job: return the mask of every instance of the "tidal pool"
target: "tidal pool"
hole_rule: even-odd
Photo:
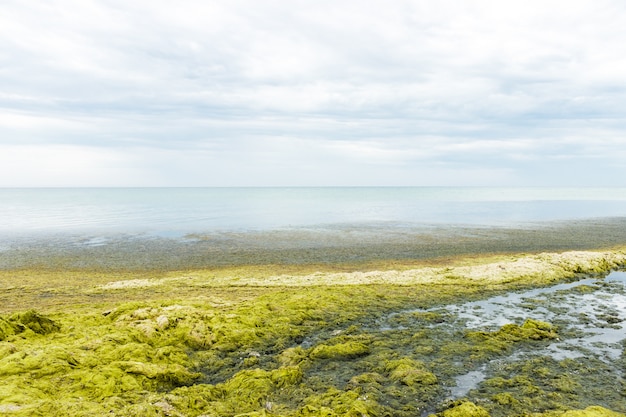
[[[626,294],[624,288],[626,284],[626,272],[612,272],[604,280],[592,278],[555,286],[499,296],[455,306],[447,306],[448,310],[462,320],[467,328],[491,330],[509,323],[519,322],[529,318],[551,323],[559,327],[562,336],[540,352],[550,355],[556,359],[576,358],[594,355],[599,359],[609,361],[618,359],[622,352],[622,343],[626,338]],[[518,356],[524,352],[517,352]]]
[[[435,339],[442,344],[454,344],[454,339],[465,339],[469,332],[482,332],[486,335],[497,334],[498,330],[514,324],[520,325],[529,319],[549,323],[555,328],[558,336],[542,343],[516,343],[512,349],[503,349],[500,354],[491,355],[479,360],[457,359],[456,373],[449,375],[446,397],[450,400],[466,398],[476,401],[515,403],[516,399],[502,396],[502,391],[511,392],[526,390],[528,396],[532,396],[532,391],[543,384],[543,391],[552,388],[551,396],[563,399],[576,392],[576,401],[583,405],[592,405],[606,396],[606,405],[624,413],[624,396],[623,382],[626,336],[626,272],[613,272],[605,277],[593,277],[549,287],[509,293],[466,303],[391,314],[378,323],[378,331],[390,334],[413,329],[411,317],[424,327],[424,318],[428,318],[426,326]],[[501,394],[493,394],[497,388]]]

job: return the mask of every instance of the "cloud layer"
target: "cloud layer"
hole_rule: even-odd
[[[619,1],[393,1],[198,1],[55,0],[36,2],[5,0],[0,9],[0,186],[138,185],[626,185],[623,164],[626,153],[626,56],[622,53],[626,38],[626,5]]]

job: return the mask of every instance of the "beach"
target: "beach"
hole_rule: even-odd
[[[626,105],[626,60],[622,56],[626,3],[614,0],[563,2],[308,1],[52,1],[0,1],[1,74],[0,85],[0,417],[626,417]]]
[[[540,222],[522,227],[472,226],[437,226],[355,225],[335,225],[331,227],[277,229],[273,230],[215,231],[187,234],[173,238],[140,234],[51,234],[38,237],[4,239],[0,251],[0,269],[20,269],[33,267],[114,271],[173,270],[253,265],[310,265],[328,268],[350,266],[358,269],[379,262],[411,263],[425,261],[434,262],[464,256],[586,249],[599,249],[622,245],[626,242],[626,218],[599,218],[569,221]]]
[[[599,219],[573,222],[558,222],[523,228],[482,227],[401,229],[359,228],[323,230],[282,230],[185,236],[181,238],[71,238],[8,243],[1,253],[0,374],[4,383],[0,391],[0,415],[92,415],[96,414],[173,416],[302,415],[479,415],[504,416],[528,412],[562,415],[569,409],[584,410],[574,415],[613,416],[626,411],[623,387],[623,338],[587,345],[580,341],[607,327],[623,335],[625,284],[619,279],[603,278],[626,265],[624,219]],[[516,304],[510,301],[509,319],[499,322],[478,307],[468,307],[474,322],[458,308],[468,302],[486,303],[505,294],[517,294]],[[602,300],[603,304],[569,318],[561,316],[565,307],[579,303],[582,296]],[[544,288],[546,293],[524,293]]]
[[[489,221],[490,202],[480,202],[481,221],[473,223],[419,223],[404,221],[337,222],[254,228],[241,227],[197,228],[197,232],[155,233],[131,228],[126,232],[54,222],[44,230],[4,234],[0,248],[0,416],[54,415],[185,416],[503,416],[622,416],[626,411],[624,372],[626,321],[626,240],[626,218],[612,217],[551,219],[552,214],[501,224]],[[459,214],[468,207],[464,200],[454,211]]]

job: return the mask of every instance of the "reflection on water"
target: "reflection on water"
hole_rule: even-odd
[[[478,370],[474,370],[462,375],[457,376],[455,379],[456,385],[450,388],[450,398],[455,399],[462,398],[466,396],[471,390],[476,388],[486,377],[487,375],[485,371],[487,366],[483,366]]]
[[[626,216],[626,188],[409,187],[380,187],[270,188],[171,188],[37,189],[0,189],[0,234],[99,233],[145,233],[158,236],[181,236],[187,233],[204,233],[218,231],[267,230],[285,228],[316,227],[322,225],[363,224],[436,225],[516,226],[539,222]]]
[[[557,360],[594,357],[610,365],[616,365],[623,351],[623,342],[626,338],[626,272],[613,272],[603,281],[588,279],[572,283],[507,295],[451,307],[462,320],[467,320],[467,326],[486,329],[509,322],[522,323],[524,316],[552,323],[558,326],[563,337],[542,350],[518,351],[507,359],[513,361],[528,355],[538,356],[545,355],[550,356]],[[486,376],[481,370],[471,373],[457,377],[457,387],[462,387],[464,392],[456,392],[457,398],[466,394],[479,385]],[[617,381],[622,375],[618,366],[612,366]]]
[[[551,323],[558,328],[559,338],[547,346],[539,349],[531,345],[522,345],[507,357],[501,358],[455,377],[455,385],[449,388],[451,398],[461,398],[477,387],[488,377],[491,367],[501,367],[503,363],[512,362],[532,357],[548,356],[556,360],[584,358],[588,360],[596,360],[607,364],[616,381],[622,377],[618,362],[623,353],[626,336],[626,272],[613,272],[604,279],[591,278],[564,284],[495,296],[487,299],[420,311],[440,313],[445,312],[446,320],[429,324],[430,328],[446,329],[450,333],[463,328],[467,330],[494,331],[509,323],[521,324],[528,318]],[[398,325],[398,317],[406,313],[391,314],[380,324],[379,331],[403,330],[404,326]]]

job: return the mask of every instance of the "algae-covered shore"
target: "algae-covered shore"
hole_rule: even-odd
[[[0,255],[0,415],[15,416],[238,416],[490,416],[528,415],[545,416],[616,416],[626,412],[626,348],[623,339],[583,342],[593,327],[618,333],[624,329],[624,299],[626,292],[623,282],[604,278],[626,265],[626,249],[619,230],[606,228],[607,236],[590,234],[587,246],[535,230],[518,231],[528,242],[511,242],[515,230],[457,232],[444,235],[431,234],[430,245],[439,245],[438,256],[422,256],[406,237],[369,246],[304,245],[289,251],[285,247],[257,248],[230,243],[228,251],[191,252],[195,260],[181,259],[177,248],[158,262],[148,242],[141,251],[133,241],[116,252],[107,246],[57,247],[10,247]],[[498,312],[499,321],[490,316],[485,299],[500,305],[505,294],[520,294],[509,315]],[[592,226],[570,229],[570,236],[582,237]],[[142,261],[117,262],[123,252]],[[207,243],[211,236],[194,236],[194,242]],[[570,307],[601,300],[588,309]],[[208,266],[212,254],[218,262]]]

